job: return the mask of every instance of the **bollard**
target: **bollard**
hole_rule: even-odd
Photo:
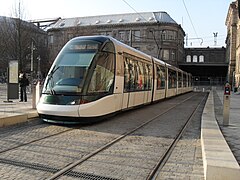
[[[40,81],[38,81],[37,84],[32,86],[32,108],[35,109],[36,109],[36,106],[40,98],[41,92],[41,88]]]
[[[41,87],[40,82],[39,80],[36,86],[36,96],[35,100],[36,98],[35,102],[35,106],[36,106],[40,98],[41,91]]]
[[[35,109],[36,109],[36,85],[32,84],[32,108]]]
[[[226,83],[224,87],[224,92],[223,107],[223,124],[224,126],[228,126],[229,124],[229,119],[230,103],[230,84],[228,83]]]

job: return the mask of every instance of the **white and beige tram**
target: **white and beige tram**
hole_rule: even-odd
[[[192,79],[191,75],[177,68],[126,45],[109,36],[86,36],[84,37],[78,37],[71,40],[64,46],[51,67],[44,84],[40,100],[37,105],[37,110],[41,118],[45,121],[51,122],[72,123],[86,123],[96,121],[118,112],[139,106],[149,104],[155,101],[192,91]]]

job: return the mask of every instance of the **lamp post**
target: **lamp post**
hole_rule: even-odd
[[[34,41],[32,38],[31,45],[31,68],[30,66],[31,70],[30,68],[31,74],[33,71],[34,57],[33,59],[34,54],[33,54],[35,49],[36,49],[34,45],[34,44],[33,40]]]
[[[41,73],[40,60],[41,62],[40,54],[37,58],[38,62],[38,67],[37,74],[38,82],[41,78]]]

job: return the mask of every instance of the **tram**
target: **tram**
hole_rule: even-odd
[[[156,101],[192,91],[192,75],[162,61],[137,50],[109,36],[82,36],[70,40],[63,48],[58,55],[53,63],[45,80],[42,91],[41,97],[37,105],[37,110],[40,117],[45,121],[59,123],[88,123],[97,121],[119,112],[127,110],[136,107],[149,104]]]

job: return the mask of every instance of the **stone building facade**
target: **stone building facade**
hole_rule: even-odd
[[[228,75],[228,79],[231,84],[232,84],[233,88],[238,87],[239,87],[240,83],[240,22],[238,14],[238,5],[237,1],[235,1],[230,4],[227,15],[225,24],[227,27],[226,49],[226,56],[229,63]]]
[[[181,26],[174,21],[166,12],[147,12],[143,13],[135,13],[121,14],[97,16],[83,17],[74,18],[60,19],[48,29],[49,56],[51,63],[66,42],[74,37],[78,36],[99,35],[109,35],[137,49],[157,58],[161,59],[170,64],[177,66],[179,61],[184,57],[184,38],[185,34]]]
[[[198,86],[199,85],[222,85],[226,82],[226,78],[228,70],[228,64],[229,64],[226,58],[226,49],[225,47],[217,48],[213,48],[207,47],[205,48],[185,48],[185,52],[184,59],[178,63],[180,68],[192,74],[193,75],[193,79],[194,85]]]

